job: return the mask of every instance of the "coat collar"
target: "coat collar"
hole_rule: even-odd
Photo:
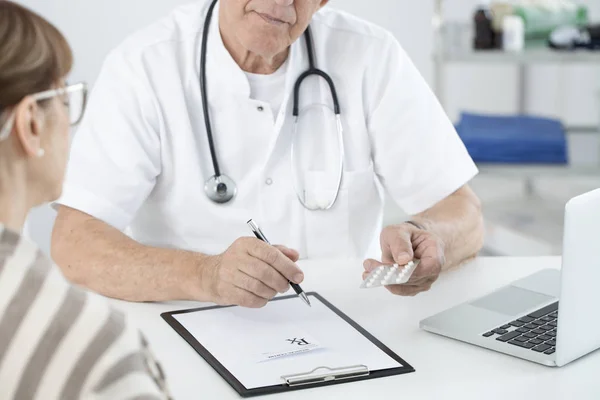
[[[249,98],[251,93],[250,85],[244,72],[235,61],[226,48],[220,33],[219,23],[220,1],[216,6],[210,23],[207,53],[207,69],[208,95],[210,100],[219,102],[225,94]],[[286,76],[286,81],[284,102],[281,110],[287,113],[289,100],[292,96],[294,85],[297,79],[308,67],[308,58],[304,38],[300,37],[291,47],[288,70]],[[201,54],[199,48],[197,60],[199,66]]]

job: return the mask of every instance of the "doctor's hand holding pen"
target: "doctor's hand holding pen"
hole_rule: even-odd
[[[203,293],[210,295],[210,301],[222,305],[237,305],[249,308],[262,308],[274,297],[279,293],[286,293],[290,288],[289,282],[300,284],[304,279],[304,274],[295,263],[299,258],[299,254],[294,250],[281,246],[272,246],[255,238],[239,238],[223,253],[216,256],[209,256],[202,271],[202,277]]]

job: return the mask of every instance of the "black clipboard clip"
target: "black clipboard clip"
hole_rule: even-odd
[[[292,387],[306,385],[315,384],[367,376],[371,373],[366,365],[356,365],[354,366],[336,368],[322,367],[318,367],[309,372],[282,376],[281,377],[287,386]]]

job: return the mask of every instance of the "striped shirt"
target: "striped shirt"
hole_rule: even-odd
[[[0,225],[0,399],[59,399],[63,400],[78,399],[146,399],[151,400],[169,398],[161,368],[151,355],[144,337],[128,323],[123,314],[109,307],[105,299],[70,285],[57,268],[33,243]]]

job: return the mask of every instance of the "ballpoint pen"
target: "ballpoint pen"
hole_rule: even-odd
[[[266,237],[256,223],[251,219],[247,223],[254,234],[258,239],[270,245],[270,243]],[[289,280],[290,285],[302,300],[309,306],[312,306],[307,296],[299,285],[290,281]]]

